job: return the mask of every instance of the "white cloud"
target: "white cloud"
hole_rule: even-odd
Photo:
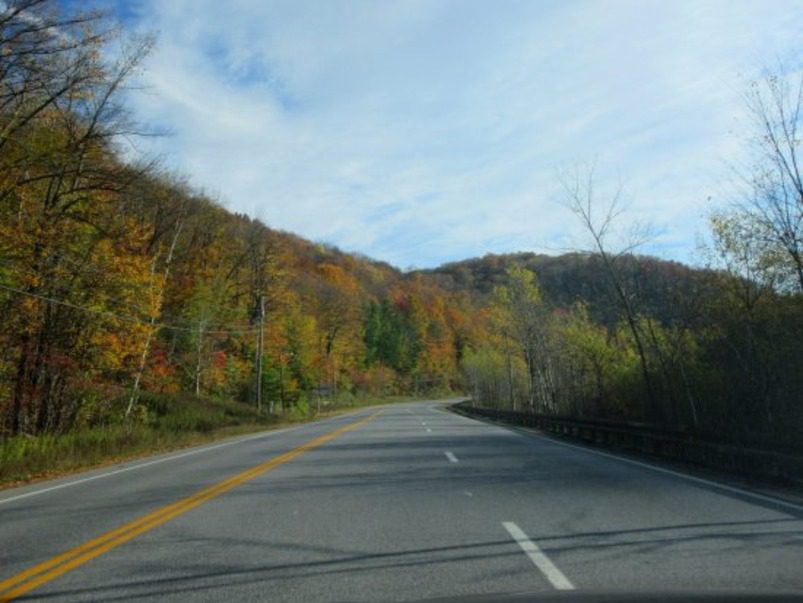
[[[635,214],[652,218],[666,233],[661,241],[668,253],[685,259],[703,222],[701,204],[715,192],[726,162],[739,152],[730,131],[739,115],[739,75],[794,48],[803,25],[803,4],[754,2],[395,2],[301,2],[152,0],[142,7],[140,27],[160,31],[160,44],[149,62],[145,82],[151,90],[132,99],[142,120],[171,127],[176,135],[153,143],[198,184],[220,194],[230,207],[262,218],[272,225],[403,265],[429,266],[466,255],[554,246],[577,233],[556,201],[555,168],[578,159],[598,158],[603,168],[623,174],[633,192]]]

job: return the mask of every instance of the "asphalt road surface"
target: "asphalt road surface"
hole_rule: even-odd
[[[284,430],[265,433],[0,492],[0,598],[78,601],[150,600],[237,601],[397,601],[493,593],[577,591],[787,591],[803,593],[803,507],[626,460],[542,436],[469,419],[447,411],[442,402],[419,402],[372,409]]]

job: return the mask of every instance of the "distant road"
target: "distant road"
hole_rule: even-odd
[[[737,590],[803,590],[803,508],[637,465],[530,433],[524,433],[454,415],[439,402],[417,402],[376,409],[24,487],[0,492],[0,599],[24,596],[33,600],[106,601],[137,599],[212,601],[395,601],[473,594],[583,589],[596,591]]]

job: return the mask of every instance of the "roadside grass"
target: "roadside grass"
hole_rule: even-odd
[[[118,423],[82,428],[67,433],[37,436],[22,435],[0,441],[0,488],[6,487],[95,467],[118,463],[123,461],[243,434],[279,428],[287,425],[305,422],[354,410],[362,407],[408,401],[417,398],[398,396],[379,398],[361,398],[325,403],[318,414],[315,406],[303,406],[284,413],[272,415],[258,413],[253,406],[229,400],[198,398],[184,394],[144,395],[145,418],[128,426]]]

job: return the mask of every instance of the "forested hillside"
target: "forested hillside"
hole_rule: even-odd
[[[403,275],[395,268],[274,230],[259,221],[230,212],[151,162],[123,160],[124,144],[142,128],[129,120],[120,93],[150,48],[150,39],[124,39],[122,53],[110,59],[111,47],[119,41],[112,26],[98,14],[60,15],[54,2],[22,2],[3,12],[0,24],[0,330],[0,411],[4,436],[68,431],[78,427],[146,419],[151,395],[187,392],[196,396],[239,400],[273,413],[307,408],[340,397],[451,390],[457,386],[459,352],[473,337],[472,307],[465,295],[445,292],[424,277]]]
[[[537,274],[539,286],[546,304],[558,308],[568,308],[579,302],[588,304],[593,319],[610,327],[618,322],[620,311],[612,296],[614,292],[601,258],[596,254],[572,253],[554,256],[523,252],[514,254],[490,255],[448,264],[425,273],[433,278],[440,287],[448,291],[468,291],[484,303],[492,299],[494,288],[509,282],[509,268],[516,266]],[[679,263],[645,256],[627,256],[628,272],[639,284],[647,311],[664,323],[672,324],[682,320],[682,301],[691,297],[699,297],[709,290],[714,276],[710,270],[695,269]]]
[[[780,162],[755,180],[755,204],[712,218],[715,269],[702,270],[607,248],[604,230],[585,220],[598,245],[588,252],[553,257],[531,254],[486,257],[412,273],[275,230],[255,219],[231,213],[187,182],[132,154],[126,143],[143,130],[128,118],[121,93],[152,45],[149,39],[120,40],[101,14],[59,14],[56,3],[34,0],[12,3],[0,19],[0,435],[9,438],[148,421],[166,395],[187,394],[185,400],[235,400],[269,414],[307,412],[333,400],[370,396],[468,391],[481,403],[558,415],[635,420],[738,440],[799,447],[803,424],[803,275],[800,250],[803,188]],[[786,207],[770,193],[774,176],[786,188]],[[573,204],[569,188],[569,207],[583,220],[591,205]],[[793,136],[788,142],[793,155],[800,142]]]
[[[799,293],[776,291],[771,283],[747,279],[728,271],[698,270],[653,258],[623,255],[608,267],[598,253],[549,257],[530,254],[493,256],[449,265],[430,273],[445,290],[476,290],[476,303],[486,308],[488,338],[468,350],[461,366],[474,398],[490,406],[561,416],[646,422],[661,428],[699,433],[709,437],[747,443],[771,441],[776,446],[800,447],[799,433],[803,423],[803,357],[799,352],[803,334],[803,300]]]

